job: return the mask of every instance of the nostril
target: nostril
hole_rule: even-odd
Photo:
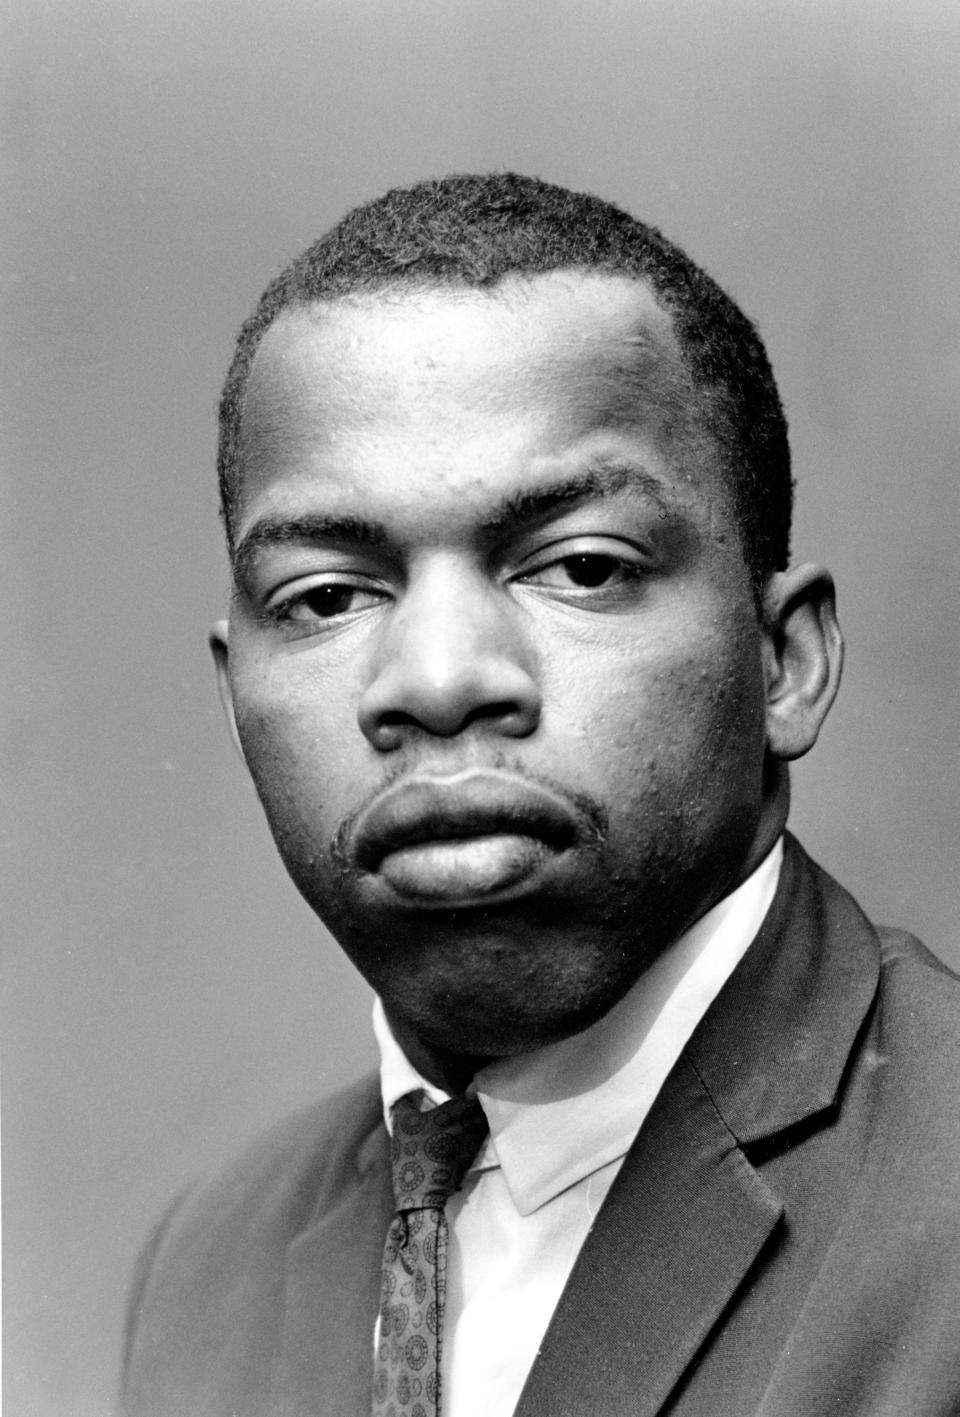
[[[453,737],[470,729],[487,731],[507,737],[524,737],[534,732],[540,720],[540,704],[537,694],[531,694],[522,699],[505,699],[458,705],[449,701],[442,705],[421,706],[419,711],[385,709],[378,713],[360,713],[361,727],[371,743],[381,751],[390,751],[401,746],[413,736],[425,733],[439,738]]]
[[[358,705],[358,724],[370,743],[385,752],[419,734],[447,739],[467,730],[516,738],[533,732],[540,718],[540,693],[533,658],[501,616],[491,620],[482,635],[474,623],[437,636],[435,619],[426,616],[415,625],[409,619],[392,623],[388,640],[381,646],[382,657]]]
[[[365,723],[361,718],[361,727],[373,746],[383,752],[392,751],[402,746],[416,730],[416,721],[408,715],[399,713],[384,714],[374,721]]]
[[[499,731],[512,736],[524,736],[532,732],[539,722],[539,701],[534,699],[528,704],[516,701],[505,701],[484,706],[473,711],[466,717],[465,726],[471,723],[489,720],[495,723]]]

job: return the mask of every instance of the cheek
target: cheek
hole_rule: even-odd
[[[703,812],[705,803],[716,802],[720,810],[733,799],[754,796],[760,787],[764,750],[765,702],[760,653],[744,655],[741,640],[727,636],[689,640],[678,635],[676,643],[687,643],[688,649],[680,656],[673,650],[624,658],[619,665],[610,664],[594,690],[595,708],[585,732],[601,759],[606,751],[615,775],[614,788],[631,797],[640,794],[660,798],[673,809],[691,807]]]
[[[349,726],[358,739],[355,714],[350,714],[342,696],[314,680],[294,682],[274,670],[239,677],[233,686],[237,727],[246,762],[260,797],[275,830],[295,831],[300,824],[314,831],[329,824],[331,831],[346,806],[352,777]]]
[[[310,645],[300,649],[294,645],[282,654],[239,653],[231,659],[231,689],[238,729],[262,745],[274,740],[300,752],[333,752],[348,739],[350,731],[358,732],[357,713],[359,690],[355,682],[357,674],[343,656],[321,658]]]

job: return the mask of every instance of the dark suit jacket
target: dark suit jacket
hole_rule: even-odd
[[[696,1031],[642,1128],[579,1256],[517,1408],[518,1417],[742,1417],[958,1417],[960,1404],[960,982],[909,936],[872,927],[851,898],[789,841],[779,891],[760,935]],[[382,1246],[391,1211],[387,1151],[375,1079],[370,1079],[275,1131],[220,1180],[187,1196],[170,1214],[141,1261],[131,1307],[123,1401],[132,1417],[369,1417],[372,1339]]]

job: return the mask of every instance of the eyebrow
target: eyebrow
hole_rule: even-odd
[[[293,517],[279,516],[265,516],[257,520],[239,541],[233,553],[232,559],[234,578],[242,582],[252,570],[258,555],[262,549],[287,544],[306,544],[339,542],[365,546],[380,551],[388,549],[390,541],[387,531],[382,525],[354,516],[330,516],[312,513]]]
[[[482,519],[480,526],[486,537],[545,520],[562,510],[589,500],[615,496],[626,490],[637,491],[653,502],[664,517],[673,510],[661,483],[640,465],[602,460],[591,465],[582,472],[538,488],[507,496]],[[297,516],[269,515],[259,518],[243,536],[232,554],[234,577],[239,583],[248,578],[262,549],[289,544],[346,543],[380,551],[389,551],[394,541],[381,523],[350,515],[338,516],[311,513]]]
[[[546,519],[563,508],[593,499],[612,497],[626,490],[639,491],[665,514],[670,510],[662,484],[640,465],[618,461],[603,460],[592,464],[582,472],[553,483],[506,497],[483,521],[483,530],[492,533]]]

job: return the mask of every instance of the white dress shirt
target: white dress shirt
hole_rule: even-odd
[[[575,1259],[629,1147],[687,1041],[758,932],[776,890],[783,850],[780,840],[754,873],[660,956],[625,997],[597,1023],[577,1035],[531,1053],[499,1061],[478,1072],[473,1083],[490,1125],[490,1133],[462,1187],[447,1203],[449,1234],[442,1379],[444,1417],[510,1417]],[[399,1048],[377,999],[373,1025],[380,1048],[384,1113],[389,1127],[389,1108],[404,1094],[421,1087],[435,1105],[449,1096],[420,1076]]]

